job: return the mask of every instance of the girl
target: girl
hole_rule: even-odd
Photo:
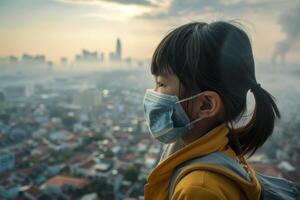
[[[248,181],[238,177],[234,181],[221,173],[231,173],[220,166],[214,166],[215,170],[221,172],[217,173],[206,170],[197,170],[197,164],[189,165],[182,170],[171,197],[176,200],[213,200],[222,199],[227,200],[260,199],[261,188],[254,171],[248,164],[244,157],[248,153],[248,158],[252,156],[258,148],[264,144],[268,137],[272,134],[276,118],[280,118],[280,113],[271,95],[257,83],[255,75],[255,66],[250,42],[246,33],[238,26],[230,22],[217,21],[209,24],[198,22],[194,22],[183,25],[173,30],[160,42],[153,55],[151,66],[151,72],[154,76],[156,83],[155,88],[147,90],[143,101],[146,120],[151,134],[156,139],[166,145],[159,163],[151,172],[145,186],[145,200],[157,199],[162,200],[168,199],[169,186],[172,175],[176,167],[185,161],[214,152],[219,151],[238,161],[252,179]],[[253,93],[255,100],[255,108],[252,118],[245,126],[237,128],[233,125],[240,120],[246,110],[246,97],[249,90]]]

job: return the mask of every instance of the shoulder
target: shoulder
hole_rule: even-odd
[[[238,199],[239,193],[240,193],[239,189],[235,183],[228,178],[220,174],[202,170],[194,170],[185,175],[177,184],[174,189],[174,193],[173,194],[172,199],[180,200],[180,199],[184,200],[203,199],[211,200],[228,199]],[[236,197],[232,196],[235,195]]]

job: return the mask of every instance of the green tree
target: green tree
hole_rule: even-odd
[[[8,124],[10,117],[11,116],[7,113],[1,113],[0,116],[0,122],[1,120],[4,124]]]
[[[126,170],[124,175],[125,179],[129,181],[134,182],[137,180],[139,173],[139,169],[137,167],[133,166],[131,167],[130,167]]]

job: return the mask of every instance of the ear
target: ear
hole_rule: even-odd
[[[218,118],[220,113],[222,112],[223,106],[221,98],[219,94],[213,91],[204,91],[203,94],[198,97],[199,107],[198,111],[198,115],[205,118],[210,118],[214,117]]]

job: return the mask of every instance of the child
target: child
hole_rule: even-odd
[[[162,200],[168,199],[169,185],[172,174],[177,166],[190,159],[214,152],[219,151],[238,161],[252,180],[250,182],[238,177],[234,182],[224,175],[206,170],[196,170],[197,164],[187,166],[178,176],[181,177],[175,186],[171,199],[180,200],[214,200],[221,199],[236,200],[251,199],[256,200],[260,199],[261,188],[254,171],[248,164],[244,157],[247,153],[250,158],[259,147],[263,145],[273,131],[275,119],[280,117],[279,111],[271,95],[256,82],[254,60],[251,46],[248,36],[243,30],[233,23],[221,21],[217,21],[209,24],[200,22],[194,22],[183,25],[168,33],[166,37],[160,42],[153,55],[151,66],[151,72],[154,76],[156,83],[155,88],[147,90],[143,101],[146,120],[151,134],[155,139],[167,145],[166,146],[159,163],[152,171],[145,186],[145,200],[155,199]],[[244,126],[236,128],[233,122],[237,122],[246,111],[246,99],[249,89],[253,93],[255,100],[255,108],[251,120]],[[228,173],[223,167],[215,165],[215,170]]]

